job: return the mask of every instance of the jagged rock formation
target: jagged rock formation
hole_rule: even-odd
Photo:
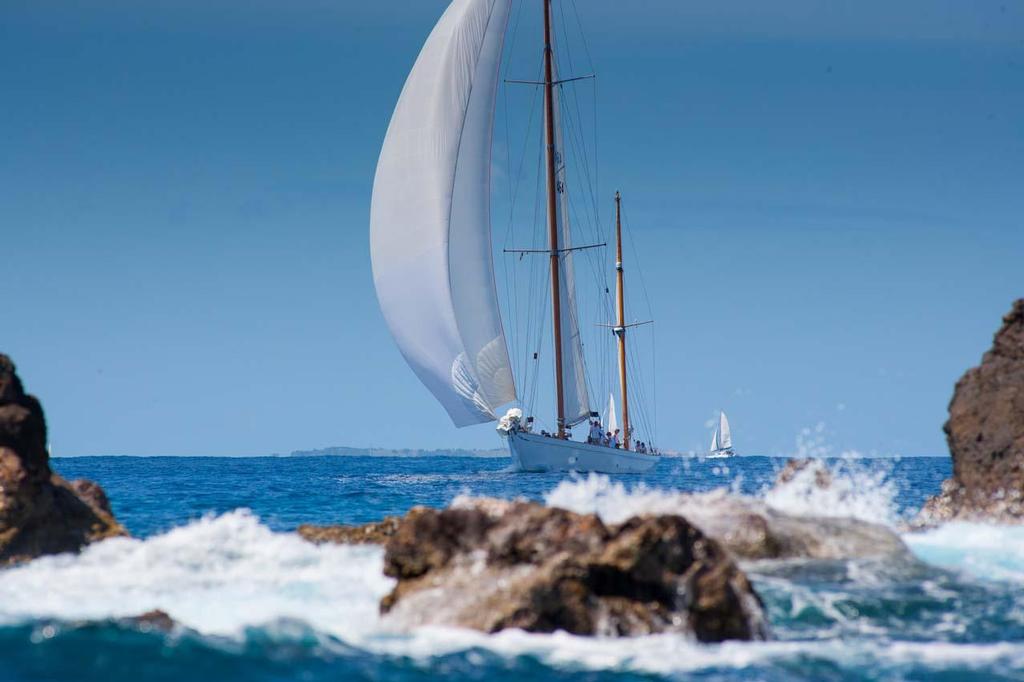
[[[392,621],[408,626],[435,624],[455,625],[491,632],[513,627],[539,633],[561,630],[580,635],[630,636],[669,631],[689,632],[703,642],[758,639],[766,636],[761,600],[727,551],[680,515],[638,516],[618,525],[606,525],[595,515],[583,515],[534,503],[477,500],[444,510],[415,508],[403,519],[385,547],[385,573],[399,580],[392,593],[382,601],[382,609]]]
[[[390,515],[381,521],[359,526],[340,525],[332,526],[320,526],[309,524],[300,525],[296,532],[305,539],[316,544],[332,543],[341,544],[385,544],[391,536],[395,535],[401,519]]]
[[[678,510],[710,536],[716,539],[740,560],[773,560],[806,559],[835,560],[869,558],[909,558],[909,550],[895,532],[886,526],[854,518],[798,515],[782,512],[757,499],[716,492],[679,495]]]
[[[112,516],[105,495],[98,485],[85,481],[68,482],[51,471],[46,447],[47,437],[45,417],[40,402],[33,396],[26,394],[9,357],[0,353],[0,566],[26,561],[41,555],[77,551],[90,542],[126,533]]]
[[[1018,299],[1013,305],[995,336],[993,346],[983,357],[980,366],[968,370],[957,383],[949,408],[949,418],[944,427],[953,463],[953,477],[944,483],[940,494],[927,502],[918,519],[921,525],[953,520],[988,520],[1004,523],[1024,523],[1024,299]]]

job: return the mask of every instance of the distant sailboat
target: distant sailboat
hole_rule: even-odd
[[[732,444],[730,424],[726,415],[723,410],[720,414],[719,423],[714,433],[707,458],[723,458],[735,456]]]
[[[512,0],[453,0],[428,38],[402,90],[380,153],[372,195],[370,242],[374,279],[380,306],[392,334],[409,365],[459,427],[498,420],[497,409],[518,399],[498,300],[491,253],[490,202],[491,149],[500,63]],[[576,300],[572,253],[602,245],[574,246],[571,241],[566,171],[560,103],[563,86],[580,78],[559,78],[555,57],[552,0],[543,0],[543,79],[532,84],[543,89],[547,242],[542,249],[522,250],[549,259],[556,431],[549,435],[532,432],[533,418],[512,407],[501,420],[498,432],[507,437],[512,458],[522,471],[642,472],[654,467],[657,457],[630,450],[630,419],[626,385],[625,331],[632,326],[624,321],[621,224],[617,218],[617,323],[611,326],[619,345],[622,448],[571,441],[571,428],[598,416],[590,408]],[[616,419],[613,405],[608,420]]]

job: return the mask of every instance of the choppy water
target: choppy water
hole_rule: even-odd
[[[534,499],[615,518],[672,504],[670,492],[730,488],[739,493],[762,496],[783,460],[752,457],[723,461],[665,460],[647,476],[570,480],[562,476],[511,474],[507,460],[445,459],[324,458],[91,458],[55,460],[60,474],[98,480],[110,494],[116,513],[138,539],[113,540],[90,547],[79,556],[49,557],[0,573],[0,680],[247,680],[426,679],[441,675],[480,680],[542,679],[901,680],[1024,679],[1024,528],[954,525],[905,538],[917,559],[897,562],[868,561],[757,563],[745,565],[769,610],[773,641],[700,646],[676,635],[610,640],[507,632],[492,636],[446,628],[427,628],[408,633],[390,631],[378,620],[377,603],[391,585],[380,573],[382,554],[378,548],[309,545],[290,532],[300,523],[359,523],[403,512],[415,504],[443,506],[462,493]],[[945,459],[834,461],[838,481],[828,493],[795,486],[766,495],[769,504],[793,512],[858,516],[895,525],[936,491],[950,469]],[[120,626],[115,619],[160,607],[189,629],[167,634]]]

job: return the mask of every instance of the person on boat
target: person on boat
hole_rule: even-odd
[[[616,428],[614,432],[611,436],[609,446],[617,449],[620,448],[620,440],[619,436],[620,430]]]
[[[639,441],[641,442],[638,442],[636,447],[636,451],[641,454],[646,454],[646,447],[644,443],[645,442]]]
[[[592,420],[591,423],[587,442],[591,444],[600,444],[602,435],[602,427],[599,420]]]
[[[601,439],[600,444],[603,446],[608,447],[612,436],[611,432],[605,432]]]

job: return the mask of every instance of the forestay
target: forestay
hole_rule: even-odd
[[[490,161],[496,89],[504,35],[508,21],[510,0],[454,0],[429,36],[405,84],[390,123],[377,166],[371,208],[371,256],[378,299],[389,328],[409,365],[444,407],[457,427],[496,420],[495,408],[516,398],[494,281],[490,229]]]

